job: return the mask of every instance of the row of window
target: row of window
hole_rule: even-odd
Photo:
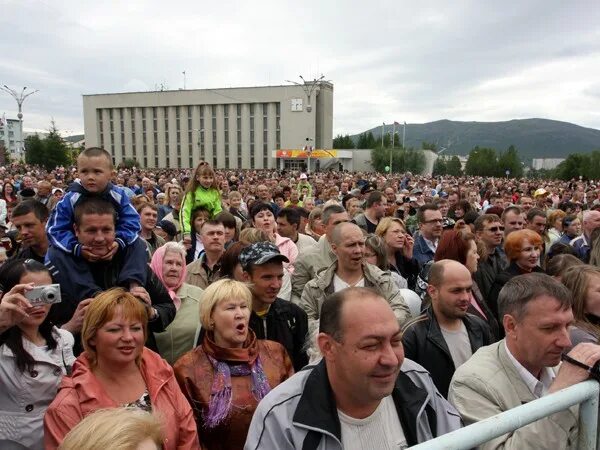
[[[217,105],[206,106],[202,105],[199,108],[200,116],[199,143],[201,160],[206,159],[205,142],[204,115],[206,108],[210,107],[212,131],[213,166],[217,166]],[[121,130],[121,152],[125,156],[124,108],[109,109],[109,111],[111,152],[114,156],[114,120],[113,111],[118,111]],[[224,128],[223,132],[225,156],[225,167],[230,168],[229,127],[229,110],[233,109],[233,105],[223,105],[224,123]],[[263,119],[263,159],[264,167],[268,167],[268,103],[262,103]],[[237,116],[236,120],[237,132],[237,159],[239,168],[242,164],[241,104],[236,104],[235,108]],[[189,165],[193,165],[192,115],[194,106],[187,106]],[[178,106],[174,108],[176,113],[176,134],[178,167],[181,167],[181,150],[180,111],[182,107]],[[158,165],[158,147],[157,114],[158,107],[152,107],[155,165]],[[167,154],[166,166],[170,167],[169,146],[169,121],[166,106],[163,111],[165,126],[165,150]],[[146,108],[141,108],[144,164],[147,164]],[[254,120],[255,104],[249,104],[250,120],[250,154],[254,155]],[[276,147],[280,147],[280,103],[275,103],[276,121]],[[132,155],[137,160],[135,126],[135,112],[131,117]],[[104,134],[102,110],[98,108],[97,113],[98,124],[100,135],[100,145],[104,148]],[[251,168],[255,168],[254,158],[251,158]]]

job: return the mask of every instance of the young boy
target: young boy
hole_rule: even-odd
[[[88,265],[78,263],[79,258],[83,258],[91,262],[110,260],[119,250],[123,251],[125,264],[118,282],[119,286],[130,289],[145,284],[147,271],[146,267],[148,260],[145,243],[138,238],[141,230],[140,218],[123,189],[112,184],[111,180],[113,169],[111,155],[104,149],[94,147],[83,150],[77,160],[79,181],[74,182],[52,212],[47,224],[47,232],[50,244],[46,258],[46,264],[50,267],[52,272],[56,271],[69,274],[72,281],[68,286],[60,286],[64,293],[77,302],[87,298],[92,298],[101,290],[96,284],[91,273],[85,269]],[[79,243],[74,232],[74,209],[78,202],[89,196],[98,196],[110,202],[117,212],[116,238],[112,248],[107,254],[100,257],[92,253],[92,249]]]

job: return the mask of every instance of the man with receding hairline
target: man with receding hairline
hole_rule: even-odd
[[[474,423],[588,379],[590,372],[565,360],[560,364],[562,355],[571,347],[569,328],[573,321],[571,293],[565,286],[544,273],[532,273],[514,277],[506,283],[500,292],[498,303],[506,337],[497,343],[481,348],[465,363],[456,370],[450,385],[448,399],[456,407],[467,424]],[[551,415],[480,445],[478,449],[485,450],[503,448],[526,449],[573,449],[577,447],[578,427],[578,414],[576,406]],[[589,343],[580,343],[567,353],[568,357],[590,367],[600,360],[600,346]]]
[[[452,406],[439,395],[427,371],[414,362],[404,358],[400,327],[387,301],[370,288],[349,288],[329,296],[324,302],[317,340],[319,349],[323,357],[319,363],[302,371],[278,386],[259,403],[250,426],[245,449],[312,450],[404,449],[460,428],[462,420]]]
[[[340,223],[333,230],[331,236],[331,248],[337,260],[324,271],[308,282],[303,290],[299,305],[308,315],[310,331],[316,329],[319,320],[321,306],[325,295],[340,291],[349,287],[370,287],[387,300],[394,311],[400,324],[406,322],[410,317],[410,312],[396,284],[388,271],[383,271],[377,267],[364,261],[365,238],[361,229],[354,223]]]
[[[441,260],[434,263],[430,268],[427,291],[431,300],[431,306],[420,316],[414,319],[405,326],[403,340],[406,356],[425,367],[431,374],[433,380],[442,395],[447,398],[449,384],[456,369],[470,358],[479,348],[492,343],[491,333],[488,325],[479,317],[467,313],[471,300],[473,282],[469,270],[462,264],[453,260]]]

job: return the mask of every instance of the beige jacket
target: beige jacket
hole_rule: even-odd
[[[300,301],[298,304],[308,315],[309,327],[309,332],[314,332],[318,327],[321,306],[326,297],[334,292],[334,276],[337,269],[337,260],[329,267],[307,283],[302,293]],[[365,287],[372,287],[377,291],[388,301],[401,326],[411,318],[409,309],[389,271],[383,271],[377,267],[367,263],[363,263],[363,270],[365,283]]]
[[[470,359],[456,370],[450,385],[448,399],[457,408],[466,426],[534,400],[534,396],[520,376],[506,351],[504,340],[491,345],[480,348]],[[576,406],[542,419],[508,434],[499,437],[479,446],[479,450],[508,449],[520,450],[527,449],[573,449],[577,447],[578,424],[578,407]]]
[[[332,250],[325,234],[319,240],[317,245],[305,252],[299,254],[294,265],[294,272],[292,278],[292,294],[291,298],[295,303],[299,303],[303,290],[307,282],[315,277],[317,273],[329,267],[337,259]]]

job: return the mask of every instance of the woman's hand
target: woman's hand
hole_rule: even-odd
[[[30,303],[23,294],[33,288],[33,283],[28,284],[19,284],[15,286],[7,293],[2,298],[0,304],[0,332],[3,332],[18,324],[29,316],[26,311],[33,306]]]
[[[140,286],[137,286],[130,289],[130,293],[139,299],[143,301],[147,309],[148,315],[148,320],[153,320],[157,314],[156,309],[152,307],[152,304],[150,296],[148,292],[145,288]]]
[[[407,232],[404,237],[405,237],[405,242],[402,251],[403,256],[408,260],[410,260],[413,258],[414,240]]]

